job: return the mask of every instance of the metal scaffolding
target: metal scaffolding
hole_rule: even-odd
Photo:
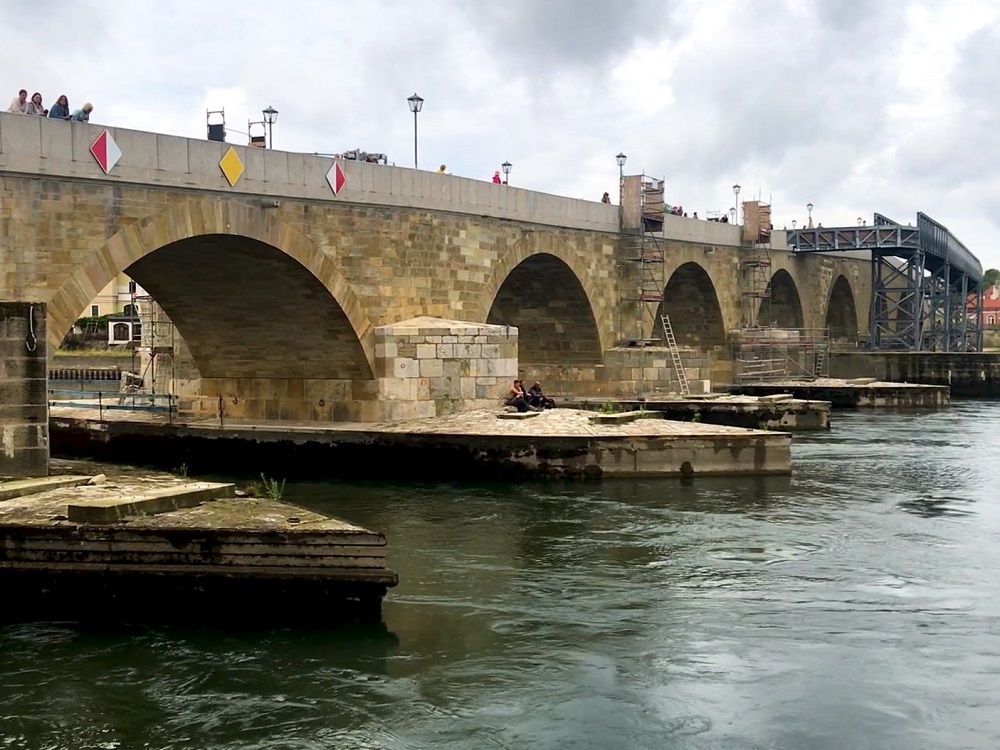
[[[740,251],[741,329],[753,329],[758,327],[761,310],[770,301],[772,268],[771,257],[771,206],[758,200],[743,202],[742,207],[743,220]]]
[[[917,214],[917,226],[903,225],[876,213],[872,226],[797,229],[788,232],[788,243],[795,253],[826,253],[865,250],[871,253],[872,292],[869,333],[871,350],[938,351],[982,351],[983,270],[979,260],[945,227],[921,212]]]
[[[172,400],[175,378],[174,355],[175,347],[175,328],[160,306],[149,296],[139,296],[132,299],[142,325],[140,346],[136,352],[142,359],[141,376],[144,386],[144,392],[155,400],[165,398],[169,404]]]
[[[640,347],[643,360],[637,385],[640,397],[645,391],[647,347],[667,346],[680,393],[685,396],[691,394],[681,355],[669,317],[663,312],[663,301],[666,282],[664,261],[665,239],[663,234],[664,220],[667,208],[664,199],[664,180],[642,175],[622,176],[621,193],[621,231],[628,244],[625,265],[635,269],[623,278],[624,288],[634,290],[631,296],[622,300],[634,306],[634,327],[630,335],[625,334],[624,325],[620,324],[623,345]]]
[[[812,380],[828,375],[830,343],[827,329],[755,328],[743,329],[731,336],[731,342],[734,370],[734,383],[739,384],[793,379],[798,380]]]
[[[657,315],[662,303],[665,284],[664,271],[664,247],[663,226],[665,209],[664,196],[664,180],[641,175],[623,176],[622,193],[622,233],[630,237],[630,252],[625,259],[635,267],[635,286],[625,287],[634,289],[634,295],[627,300],[634,306],[634,318],[635,328],[632,336],[626,337],[630,345],[643,346],[661,342],[662,336],[657,333]]]

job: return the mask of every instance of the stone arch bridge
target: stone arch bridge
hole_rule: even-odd
[[[636,372],[636,360],[622,343],[636,337],[635,275],[627,260],[635,241],[618,233],[618,208],[451,176],[96,126],[3,114],[0,126],[0,300],[46,304],[46,337],[51,352],[106,283],[125,271],[147,290],[172,320],[185,344],[178,357],[178,388],[207,399],[223,396],[242,408],[240,416],[284,419],[384,418],[386,366],[378,347],[380,328],[423,316],[517,328],[519,365],[526,378],[547,378],[550,390],[588,394],[634,392],[636,377],[656,380],[663,372]],[[671,316],[680,345],[695,364],[691,375],[724,381],[731,372],[726,335],[742,324],[739,227],[667,216],[662,268],[663,310]],[[792,256],[777,232],[771,259],[771,296],[760,322],[798,328],[828,328],[847,339],[866,329],[871,287],[868,261],[831,255]]]

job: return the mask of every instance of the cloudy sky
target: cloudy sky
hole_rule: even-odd
[[[22,87],[43,93],[47,105],[66,92],[73,108],[91,100],[94,122],[204,138],[206,109],[225,109],[232,142],[245,142],[246,122],[270,104],[280,111],[274,142],[279,149],[327,153],[356,148],[385,153],[398,165],[413,164],[413,121],[405,99],[415,91],[426,99],[419,121],[421,167],[488,179],[505,159],[513,163],[512,185],[595,200],[617,186],[616,152],[627,153],[626,171],[666,178],[667,200],[701,216],[733,206],[732,184],[772,201],[776,227],[805,220],[807,202],[823,225],[851,225],[877,211],[906,223],[922,210],[950,228],[988,266],[1000,266],[1000,91],[1000,4],[992,0],[575,0],[231,0],[184,1],[3,0],[0,29],[7,51],[3,73],[11,97]]]

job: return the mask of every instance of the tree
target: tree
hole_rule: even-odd
[[[987,288],[1000,284],[1000,270],[994,268],[990,268],[985,271],[983,279],[983,286]]]

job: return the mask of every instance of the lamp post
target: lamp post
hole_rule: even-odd
[[[740,204],[739,201],[739,195],[741,191],[741,186],[738,184],[734,184],[732,188],[735,196],[736,209],[737,211],[736,223],[738,223],[739,211]]]
[[[811,214],[814,206],[810,201],[806,206],[808,213],[808,228],[813,229],[813,224]]]
[[[619,181],[619,228],[622,229],[622,223],[623,217],[622,210],[624,185],[623,180],[623,169],[625,162],[626,164],[627,157],[624,153],[620,152],[615,156],[616,162],[619,167],[620,176]]]
[[[864,225],[864,221],[862,217],[858,217],[857,220],[858,226],[861,227]]]
[[[793,232],[797,227],[797,220],[792,220],[791,225],[792,223]]]
[[[424,100],[415,93],[407,99],[410,111],[414,114],[414,168],[418,169],[418,161],[417,157],[418,153],[417,146],[417,114],[421,111]]]
[[[262,112],[264,120],[268,128],[268,147],[273,150],[273,124],[276,122],[279,112],[270,105]]]
[[[504,183],[505,185],[509,184],[509,175],[512,168],[512,164],[508,161],[505,160],[501,165],[504,175]]]

